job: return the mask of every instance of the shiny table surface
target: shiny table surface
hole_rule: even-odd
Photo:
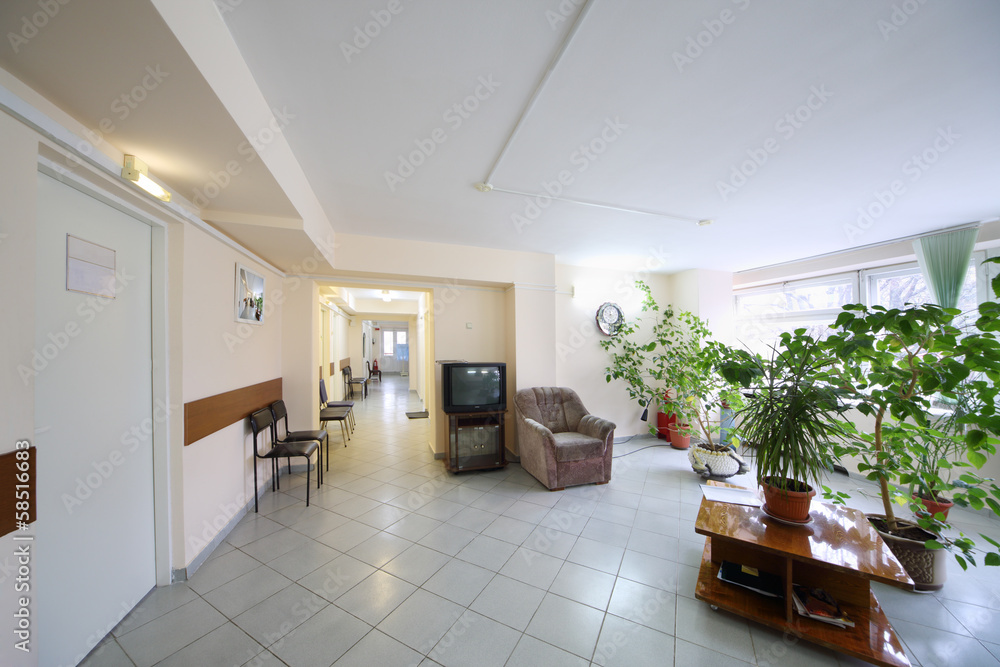
[[[759,507],[722,503],[703,499],[696,521],[696,532],[703,535],[747,543],[755,548],[840,571],[856,573],[868,579],[911,589],[913,583],[897,559],[861,511],[845,507],[813,502],[810,511],[812,522],[802,525],[789,525],[769,517]]]

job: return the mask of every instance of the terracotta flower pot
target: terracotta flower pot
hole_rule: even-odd
[[[914,523],[896,519],[897,525],[905,532],[903,536],[885,532],[886,520],[884,515],[870,514],[868,518],[914,582],[914,589],[918,591],[934,591],[942,589],[947,577],[947,564],[948,552],[943,549],[928,549],[924,546],[925,540],[936,539],[936,535],[922,529]]]
[[[943,518],[947,521],[949,509],[953,506],[953,502],[945,500],[941,502],[914,495],[914,500],[918,500],[932,515],[943,514]]]
[[[671,447],[681,450],[686,450],[690,447],[691,441],[691,435],[682,435],[676,425],[676,416],[675,418],[675,423],[668,429],[669,433],[669,438]],[[687,428],[690,426],[684,423],[683,427]]]
[[[766,483],[772,478],[764,478],[761,482],[767,512],[780,519],[803,524],[809,520],[809,512],[812,499],[817,493],[811,486],[800,484],[809,490],[807,491],[786,491]]]

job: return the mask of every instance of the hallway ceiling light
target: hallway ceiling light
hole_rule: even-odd
[[[126,154],[121,175],[123,179],[131,181],[155,197],[165,202],[171,201],[171,193],[166,190],[158,184],[148,177],[148,168],[146,164],[133,155]]]
[[[391,302],[391,298],[390,294],[388,290],[382,290],[382,300],[385,302]]]

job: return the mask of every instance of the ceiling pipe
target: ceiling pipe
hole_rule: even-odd
[[[485,192],[491,190],[491,182],[496,171],[512,145],[527,117],[533,108],[548,82],[551,75],[558,65],[577,33],[591,7],[595,4],[597,0],[587,0],[577,16],[571,28],[556,53],[550,61],[547,68],[533,92],[531,97],[522,111],[516,123],[486,177],[482,182],[482,187],[477,186],[480,190]]]
[[[492,186],[489,190],[497,192],[532,198],[542,198],[574,204],[622,212],[655,216],[694,222],[702,226],[706,226],[712,222],[708,220],[645,209],[625,207],[598,202],[555,196],[544,193],[530,193]]]

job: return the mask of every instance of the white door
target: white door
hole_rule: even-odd
[[[76,665],[117,622],[155,586],[152,447],[151,302],[151,230],[146,224],[41,173],[38,183],[36,330],[35,349],[41,356],[35,365],[36,444],[38,453],[37,500],[37,597],[39,665]],[[117,282],[114,300],[67,290],[67,234],[115,251]]]

